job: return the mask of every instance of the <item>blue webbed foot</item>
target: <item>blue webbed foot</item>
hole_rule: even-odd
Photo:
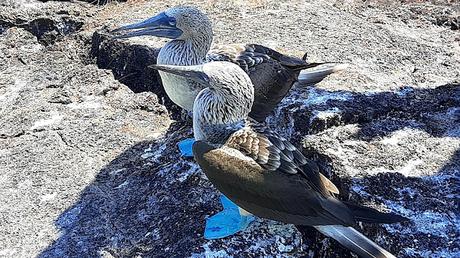
[[[221,196],[221,200],[224,210],[208,218],[206,222],[206,226],[204,236],[207,239],[217,239],[226,237],[234,234],[240,231],[244,231],[252,221],[256,220],[253,215],[241,215],[240,212],[239,207],[222,194]]]
[[[188,138],[181,141],[177,144],[179,149],[182,156],[187,157],[193,157],[192,147],[194,142],[195,142],[194,138]]]

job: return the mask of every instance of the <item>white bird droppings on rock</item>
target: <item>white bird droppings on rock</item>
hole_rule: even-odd
[[[63,118],[63,116],[55,112],[52,112],[50,118],[37,121],[34,124],[34,125],[29,129],[33,131],[34,130],[41,129],[48,126],[59,123]]]
[[[7,257],[11,257],[16,253],[18,252],[14,249],[12,249],[6,248],[8,249],[4,249],[0,250],[0,256]]]
[[[334,108],[322,111],[316,111],[318,110],[313,111],[313,116],[310,117],[310,124],[316,119],[326,120],[334,117],[340,114],[341,110],[336,107],[334,107]]]
[[[40,200],[43,202],[53,201],[52,200],[58,195],[56,194],[58,193],[54,192],[50,194],[48,194],[41,196]]]

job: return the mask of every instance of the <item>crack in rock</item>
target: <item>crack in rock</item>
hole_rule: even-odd
[[[102,69],[110,69],[116,79],[130,88],[133,92],[138,93],[149,91],[157,95],[161,104],[165,105],[172,114],[173,118],[180,118],[181,109],[170,100],[163,88],[161,82],[158,72],[148,67],[150,64],[155,64],[160,48],[155,48],[143,45],[135,44],[130,44],[129,42],[117,40],[112,40],[106,30],[102,30],[93,32],[92,43],[91,56],[96,59],[97,66]]]
[[[69,35],[76,32],[80,30],[84,23],[81,21],[73,18],[69,16],[64,16],[57,20],[45,17],[36,18],[30,21],[17,20],[13,22],[9,21],[6,19],[0,19],[0,34],[5,32],[7,29],[15,27],[22,28],[33,34],[37,38],[38,42],[46,46],[53,44],[58,40],[65,36]]]

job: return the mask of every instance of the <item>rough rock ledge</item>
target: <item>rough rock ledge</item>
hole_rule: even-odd
[[[191,134],[190,121],[181,121],[179,109],[168,100],[155,73],[148,69],[164,41],[150,38],[125,41],[112,40],[106,36],[107,29],[135,19],[143,19],[179,1],[112,2],[104,6],[76,1],[8,1],[0,2],[0,179],[0,257],[228,257],[354,257],[335,242],[306,227],[297,227],[260,219],[244,232],[223,240],[206,241],[202,236],[205,218],[219,210],[218,194],[193,161],[181,158],[175,145],[178,140]],[[268,123],[289,138],[309,157],[317,160],[341,190],[341,198],[400,213],[412,219],[409,223],[381,226],[361,224],[361,231],[399,257],[460,257],[459,199],[460,185],[460,48],[455,28],[459,5],[455,2],[379,1],[315,1],[299,3],[294,6],[281,1],[218,2],[213,5],[198,3],[215,21],[216,42],[251,42],[269,45],[297,56],[307,49],[312,60],[349,62],[353,65],[348,71],[332,76],[315,87],[298,88],[285,99]],[[237,36],[234,28],[242,28]]]

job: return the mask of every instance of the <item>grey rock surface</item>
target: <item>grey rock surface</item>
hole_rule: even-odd
[[[176,147],[177,140],[191,136],[190,121],[181,120],[180,110],[167,99],[156,74],[146,67],[156,61],[156,54],[165,41],[153,38],[113,40],[107,36],[107,31],[123,24],[148,17],[180,1],[113,2],[102,6],[76,1],[8,1],[0,2],[0,184],[0,257],[263,257],[352,257],[348,251],[308,227],[300,227],[259,219],[246,231],[222,240],[206,241],[202,236],[206,217],[219,211],[218,194],[192,160],[181,158]],[[410,223],[378,226],[365,224],[359,225],[360,230],[399,257],[459,257],[460,85],[460,52],[458,28],[459,5],[453,1],[406,2],[380,1],[312,1],[308,2],[258,1],[218,2],[213,4],[197,3],[214,21],[215,43],[260,43],[300,57],[307,50],[311,61],[345,61],[351,64],[348,70],[330,77],[316,86],[296,89],[284,101],[269,120],[269,125],[292,140],[307,156],[317,160],[341,190],[340,198],[399,213],[413,219]]]

